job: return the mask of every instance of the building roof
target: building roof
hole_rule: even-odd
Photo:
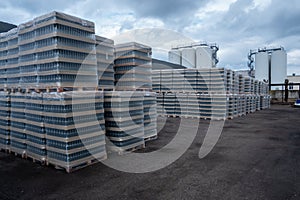
[[[0,21],[0,33],[9,31],[10,30],[18,26],[4,22]]]
[[[152,69],[155,70],[171,69],[185,69],[187,68],[181,65],[175,64],[169,62],[156,59],[152,59]]]

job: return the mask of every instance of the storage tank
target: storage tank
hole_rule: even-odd
[[[208,46],[198,46],[200,47],[196,47],[196,68],[200,69],[201,68],[212,68],[213,66],[212,52],[213,50]]]
[[[255,79],[259,80],[260,81],[267,80],[268,82],[269,78],[269,57],[268,52],[259,52],[255,54]]]
[[[181,53],[182,57],[182,65],[188,68],[195,68],[196,57],[195,54],[195,49],[191,47],[189,48],[183,48]]]
[[[287,55],[285,51],[286,50],[278,50],[271,53],[271,83],[274,84],[283,84],[284,82],[287,77]]]
[[[182,64],[181,59],[181,51],[176,49],[173,49],[169,51],[168,54],[168,59],[170,63],[172,63],[180,65]]]

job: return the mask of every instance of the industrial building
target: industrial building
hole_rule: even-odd
[[[253,61],[255,64],[255,78],[260,81],[263,81],[270,84],[283,84],[287,76],[287,54],[283,47],[273,48],[268,48],[264,47],[266,48],[260,48],[257,50],[250,50],[248,57],[249,60],[248,65],[250,69],[250,74],[254,69]],[[255,59],[252,57],[255,56]]]
[[[176,64],[181,65],[187,68],[195,68],[199,69],[204,68],[211,68],[216,67],[216,66],[218,62],[217,56],[217,52],[220,48],[216,45],[218,44],[197,43],[193,43],[195,44],[185,45],[180,45],[171,49],[168,54],[169,62]]]

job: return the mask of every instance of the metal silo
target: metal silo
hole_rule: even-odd
[[[281,83],[282,85],[287,77],[287,55],[285,50],[278,50],[271,53],[271,83],[274,84]]]
[[[169,51],[168,54],[168,58],[169,62],[180,65],[182,64],[181,59],[181,51],[177,49],[173,49]]]
[[[268,52],[259,52],[255,54],[255,78],[260,81],[267,80],[265,81],[269,80],[269,57]]]
[[[198,46],[200,47],[196,47],[196,68],[200,69],[201,68],[211,68],[213,67],[212,50],[209,46]]]
[[[195,68],[196,57],[195,53],[195,49],[191,47],[187,47],[189,48],[183,48],[182,51],[182,65],[188,68]]]

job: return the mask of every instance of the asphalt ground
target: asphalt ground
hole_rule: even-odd
[[[98,163],[70,174],[63,171],[33,163],[10,154],[0,152],[0,199],[265,199],[300,199],[300,109],[281,105],[273,105],[271,109],[259,111],[245,116],[226,121],[220,138],[213,150],[204,159],[199,159],[198,154],[210,122],[209,120],[201,120],[199,124],[196,119],[190,119],[190,131],[198,129],[197,135],[189,149],[176,161],[163,169],[153,172],[141,174],[126,173],[110,168],[102,163]],[[163,129],[159,133],[158,139],[147,143],[146,149],[139,152],[147,152],[159,149],[170,142],[176,133],[181,119],[177,118],[168,118]],[[163,122],[164,118],[159,118],[159,123]]]

